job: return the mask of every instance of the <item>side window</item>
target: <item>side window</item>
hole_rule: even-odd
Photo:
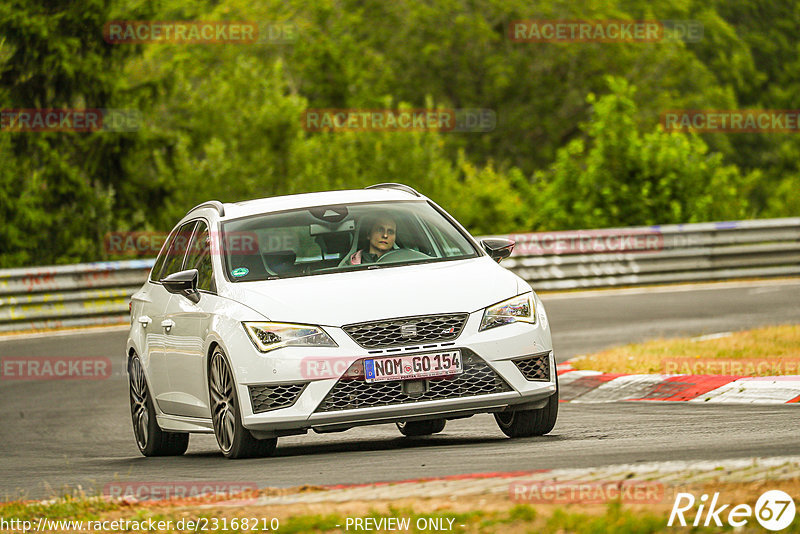
[[[164,265],[167,255],[167,253],[171,246],[174,239],[177,234],[177,231],[175,231],[169,235],[158,256],[151,271],[149,280],[155,282],[161,279],[159,275]]]
[[[211,247],[208,227],[205,221],[199,221],[190,245],[186,263],[183,269],[197,269],[199,274],[198,280],[197,289],[206,291],[215,292],[215,287],[213,279],[213,270],[211,258]]]
[[[166,255],[164,266],[158,278],[162,279],[168,275],[173,274],[182,270],[183,263],[192,233],[197,221],[190,221],[181,226],[175,235]]]

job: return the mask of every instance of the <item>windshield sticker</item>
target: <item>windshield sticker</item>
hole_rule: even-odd
[[[231,271],[231,275],[235,277],[241,277],[245,276],[249,273],[249,269],[245,267],[241,267],[235,269]]]

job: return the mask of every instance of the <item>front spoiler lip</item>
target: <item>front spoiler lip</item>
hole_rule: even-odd
[[[351,423],[355,426],[392,422],[403,418],[419,416],[453,415],[457,412],[471,411],[475,413],[494,411],[516,404],[523,404],[545,399],[557,391],[554,383],[543,383],[540,389],[522,395],[514,391],[467,397],[426,401],[388,406],[373,407],[327,412],[315,412],[306,418],[293,421],[266,423],[244,424],[249,430],[264,431],[333,426],[340,426]]]

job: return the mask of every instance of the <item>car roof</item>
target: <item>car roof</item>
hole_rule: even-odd
[[[399,189],[391,188],[371,188],[367,189],[330,191],[298,194],[255,199],[231,203],[208,203],[200,205],[189,212],[184,219],[199,215],[201,211],[209,210],[215,213],[219,213],[213,204],[219,205],[224,211],[224,216],[218,218],[222,221],[266,213],[320,206],[354,203],[392,201],[428,200],[423,196]]]

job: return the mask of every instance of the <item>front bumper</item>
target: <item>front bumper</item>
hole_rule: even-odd
[[[556,392],[556,364],[551,345],[549,330],[539,324],[518,323],[478,332],[482,312],[471,313],[460,336],[452,342],[428,345],[425,350],[415,350],[404,354],[460,349],[463,355],[473,355],[478,363],[485,365],[505,387],[497,389],[472,392],[466,387],[464,394],[430,399],[418,398],[411,401],[404,397],[395,403],[349,409],[346,402],[332,407],[328,401],[340,380],[353,363],[366,358],[385,356],[372,353],[358,345],[341,329],[325,328],[340,347],[334,348],[305,349],[289,347],[275,351],[274,355],[257,355],[259,365],[247,364],[240,366],[237,378],[242,409],[244,426],[260,437],[292,433],[310,428],[321,431],[330,431],[368,424],[376,424],[418,418],[454,418],[478,413],[500,411],[515,405],[529,405],[535,407]],[[266,386],[271,387],[280,386],[282,391],[300,391],[290,406],[262,411],[254,410],[254,402],[250,394],[250,386]],[[540,354],[548,363],[549,376],[529,381],[514,360]]]

